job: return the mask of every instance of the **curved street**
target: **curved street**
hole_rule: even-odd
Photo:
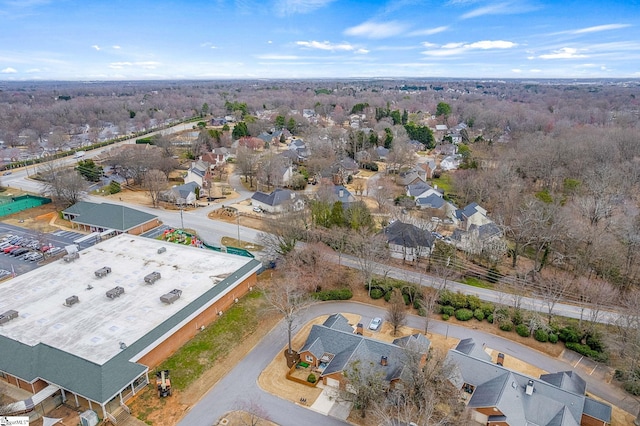
[[[260,407],[271,421],[284,426],[306,424],[339,425],[348,424],[337,419],[326,416],[263,391],[259,386],[257,381],[258,377],[275,356],[279,356],[286,345],[286,326],[284,321],[280,321],[253,349],[248,355],[244,358],[197,403],[188,412],[178,425],[183,426],[210,426],[227,413],[240,408],[249,401]],[[516,358],[549,372],[574,370],[573,366],[559,359],[552,358],[530,348],[494,335],[440,321],[430,320],[429,332],[445,335],[459,339],[471,338],[507,355]],[[378,316],[385,318],[386,310],[378,307],[352,302],[322,302],[310,306],[300,317],[298,324],[302,325],[319,316],[337,313],[352,313],[362,316],[362,322],[367,323],[372,318]],[[577,371],[587,383],[589,392],[631,413],[638,412],[638,403],[629,395],[595,377]],[[406,325],[420,330],[424,330],[424,318],[409,314]]]

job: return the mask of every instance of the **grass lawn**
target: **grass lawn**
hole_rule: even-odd
[[[488,282],[474,277],[466,277],[462,279],[461,278],[461,282],[467,285],[475,287],[484,288],[493,288],[494,286]]]
[[[452,181],[452,175],[447,173],[442,173],[439,178],[435,178],[431,180],[431,185],[437,185],[439,189],[444,190],[445,194],[449,194],[452,190],[453,186]]]
[[[260,319],[260,312],[262,305],[262,297],[260,292],[256,291],[250,293],[226,311],[223,315],[197,335],[159,366],[158,370],[170,369],[172,386],[180,390],[184,390],[210,368],[219,358],[224,357],[236,342],[242,341],[244,336],[256,329]]]

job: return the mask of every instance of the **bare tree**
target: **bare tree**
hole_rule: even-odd
[[[283,213],[278,218],[268,218],[263,221],[266,230],[258,235],[258,239],[265,248],[265,250],[271,257],[275,258],[284,256],[291,252],[295,249],[297,243],[303,239],[308,228],[305,212],[301,211],[288,210]]]
[[[359,410],[362,418],[365,418],[370,406],[381,401],[385,396],[388,385],[384,378],[382,370],[377,368],[371,361],[366,362],[358,359],[351,362],[343,372],[344,377],[348,382],[347,389],[341,391],[340,395],[342,399],[353,403],[355,407]]]
[[[393,335],[396,336],[399,330],[406,322],[406,308],[403,296],[401,292],[397,289],[393,289],[393,293],[390,299],[390,304],[388,307],[386,317],[387,321],[391,324],[393,331]]]
[[[297,361],[297,355],[292,347],[292,333],[295,327],[295,323],[301,313],[312,301],[308,293],[304,288],[298,275],[295,271],[285,271],[284,273],[276,277],[273,284],[268,288],[263,289],[264,297],[270,308],[283,317],[287,326],[288,346],[286,355],[289,368]]]
[[[260,400],[250,399],[252,400],[239,400],[236,404],[236,409],[240,411],[240,421],[243,426],[254,426],[267,425],[271,423],[268,413],[263,407]]]
[[[144,177],[143,181],[143,185],[148,192],[152,202],[153,207],[158,207],[159,203],[160,196],[163,191],[167,189],[168,182],[165,174],[161,170],[152,169],[147,172]]]
[[[613,287],[607,282],[602,280],[592,279],[585,277],[580,277],[576,282],[575,290],[580,302],[580,312],[579,327],[582,328],[583,317],[586,311],[589,323],[586,329],[592,330],[602,313],[603,308],[611,305],[617,298],[617,293]]]
[[[553,311],[557,303],[564,298],[571,287],[575,278],[567,273],[560,272],[556,272],[547,276],[541,276],[537,286],[536,287],[536,293],[543,301],[547,308],[548,323],[551,324]]]
[[[390,256],[384,239],[382,235],[376,234],[369,228],[364,227],[353,233],[349,241],[347,242],[348,252],[355,256],[361,276],[368,289],[370,296],[372,279],[374,275],[380,268],[380,263],[385,261]]]
[[[44,164],[40,171],[43,178],[43,187],[42,194],[51,197],[58,204],[66,208],[78,202],[85,196],[89,186],[87,181],[74,169],[59,169],[52,161]]]
[[[255,177],[258,170],[259,160],[259,155],[253,150],[249,148],[240,146],[242,147],[238,147],[236,158],[236,163],[240,174],[244,176],[246,182],[248,181],[250,187],[253,187],[253,178]]]

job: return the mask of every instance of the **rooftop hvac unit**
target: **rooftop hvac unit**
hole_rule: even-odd
[[[153,284],[154,283],[161,278],[161,276],[160,272],[155,271],[145,276],[144,279],[145,283],[149,284]]]
[[[78,296],[74,295],[73,296],[66,298],[65,305],[69,307],[79,302],[79,300]]]
[[[180,298],[183,290],[175,289],[165,294],[160,297],[160,300],[164,303],[171,304]]]
[[[160,247],[157,251],[158,254],[162,254],[162,253],[166,252],[166,248],[164,247]]]
[[[0,325],[18,317],[18,311],[12,310],[8,310],[0,315]]]
[[[80,416],[81,426],[95,426],[99,423],[99,419],[96,412],[92,410],[88,410],[81,413],[80,412]]]
[[[123,294],[124,294],[125,291],[123,287],[118,286],[106,292],[106,296],[110,299],[114,299],[118,297]]]
[[[79,253],[77,252],[72,252],[74,253],[70,253],[62,257],[65,262],[71,262],[79,258]]]
[[[534,381],[532,380],[528,380],[525,391],[526,395],[532,395],[534,391]]]
[[[105,276],[111,273],[111,268],[107,266],[105,266],[95,271],[95,275],[100,278]]]

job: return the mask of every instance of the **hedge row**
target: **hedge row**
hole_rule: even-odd
[[[353,295],[351,289],[345,288],[346,289],[332,290],[326,290],[317,292],[313,294],[314,298],[321,301],[336,300],[346,300],[351,299]]]

